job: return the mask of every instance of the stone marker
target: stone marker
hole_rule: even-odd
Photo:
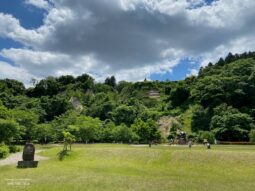
[[[35,146],[33,144],[29,143],[28,143],[24,146],[23,153],[22,157],[23,161],[18,161],[18,166],[16,167],[21,168],[36,168],[38,164],[38,161],[34,161],[35,150]]]

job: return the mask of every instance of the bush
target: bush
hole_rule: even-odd
[[[251,130],[249,134],[250,142],[255,143],[255,130]]]
[[[196,138],[199,136],[195,133],[190,133],[192,134],[188,134],[187,138],[188,136],[188,139],[193,139],[191,140],[195,141],[199,138]]]
[[[0,158],[6,158],[7,157],[9,153],[9,149],[8,146],[4,145],[0,145]]]
[[[198,140],[200,143],[204,143],[203,142],[205,138],[209,143],[213,144],[215,139],[215,137],[214,133],[207,131],[200,131],[198,135]]]
[[[176,135],[171,133],[170,133],[167,138],[169,139],[167,140],[175,139]]]
[[[15,145],[9,145],[9,152],[11,153],[15,153],[20,151],[21,150],[20,147],[19,147]]]

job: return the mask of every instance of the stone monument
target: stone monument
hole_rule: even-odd
[[[22,157],[23,161],[18,161],[18,166],[16,167],[21,168],[36,168],[38,164],[38,161],[34,161],[35,150],[35,146],[34,145],[30,143],[26,143],[25,147],[24,145],[23,153]]]

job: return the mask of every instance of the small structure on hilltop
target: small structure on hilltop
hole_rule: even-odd
[[[23,161],[18,161],[18,166],[16,167],[21,168],[36,168],[38,165],[38,161],[34,161],[35,150],[35,146],[31,143],[28,143],[24,146],[23,153],[22,157]]]

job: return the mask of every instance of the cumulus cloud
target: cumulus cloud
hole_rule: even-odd
[[[53,76],[57,76],[67,74],[67,73],[75,75],[75,73],[80,74],[93,69],[90,67],[97,67],[97,63],[95,62],[92,55],[88,56],[81,56],[76,58],[69,55],[60,53],[44,52],[35,51],[27,49],[16,49],[12,48],[10,49],[3,49],[0,54],[2,56],[6,58],[11,59],[20,67],[25,69],[28,71],[33,71],[33,74],[41,78],[46,75]]]
[[[19,20],[15,18],[11,15],[10,14],[6,14],[0,13],[0,37],[7,37],[14,40],[22,43],[25,45],[33,45],[39,43],[43,38],[43,34],[39,34],[36,30],[30,30],[23,28],[20,24]]]
[[[30,84],[30,80],[33,78],[35,78],[35,76],[31,74],[26,70],[23,68],[15,66],[13,66],[8,63],[0,61],[0,69],[1,67],[0,74],[0,79],[4,79],[7,78],[12,79],[14,78],[25,83],[28,87]]]
[[[48,9],[50,6],[48,2],[49,1],[43,0],[25,0],[25,4],[33,5],[34,6],[38,8],[44,9]]]
[[[188,77],[193,76],[197,76],[199,71],[196,69],[189,69],[189,73],[185,76]]]
[[[171,71],[173,67],[179,64],[181,59],[188,58],[193,58],[205,65],[210,61],[216,61],[219,56],[224,56],[229,52],[238,53],[255,49],[255,24],[253,20],[255,16],[255,2],[248,0],[221,0],[215,1],[211,4],[207,4],[205,0],[110,0],[91,1],[77,0],[51,0],[49,5],[48,1],[26,0],[25,2],[48,10],[42,26],[33,30],[28,30],[22,27],[17,19],[10,15],[0,13],[0,36],[11,38],[24,44],[25,48],[19,49],[5,49],[0,52],[2,56],[12,60],[19,66],[26,69],[31,75],[42,77],[49,75],[58,75],[69,74],[78,75],[82,73],[89,73],[99,80],[113,74],[120,80],[142,80],[149,77],[152,73],[162,73]],[[191,63],[190,70],[191,74],[195,74],[195,70]]]

